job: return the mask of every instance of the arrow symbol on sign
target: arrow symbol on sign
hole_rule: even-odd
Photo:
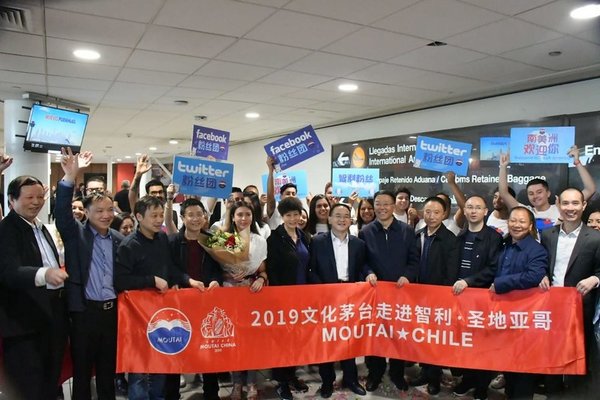
[[[341,152],[337,159],[338,165],[343,166],[347,164],[349,164],[349,156],[344,156],[344,152]]]

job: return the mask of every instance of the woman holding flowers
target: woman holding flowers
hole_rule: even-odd
[[[259,234],[253,217],[254,211],[249,204],[240,201],[233,204],[229,211],[229,221],[231,221],[229,232],[234,234],[231,238],[241,239],[242,244],[248,248],[248,260],[240,261],[235,264],[224,264],[225,276],[223,287],[230,287],[249,286],[252,292],[259,292],[267,280],[266,268],[267,248],[266,240]],[[258,396],[256,381],[257,375],[256,371],[239,371],[233,373],[233,388],[231,396],[231,400],[240,400],[242,396],[242,388],[245,380],[248,386],[247,400],[256,400]]]

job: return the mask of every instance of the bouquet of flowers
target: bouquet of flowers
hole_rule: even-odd
[[[248,240],[244,241],[238,233],[232,233],[219,230],[206,233],[201,233],[198,242],[213,259],[223,266],[224,270],[232,275],[237,275],[243,272],[246,267],[246,263],[249,259],[249,251]]]

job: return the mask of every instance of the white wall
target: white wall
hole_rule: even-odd
[[[554,115],[584,113],[600,110],[600,79],[590,80],[475,101],[402,114],[334,127],[315,130],[326,152],[291,168],[307,170],[309,190],[314,194],[322,193],[326,182],[330,181],[331,169],[331,145],[356,140],[424,133],[432,131],[518,120],[530,120]],[[229,162],[234,162],[234,185],[243,187],[252,183],[261,187],[261,175],[267,172],[266,155],[263,146],[274,139],[269,139],[230,147]]]

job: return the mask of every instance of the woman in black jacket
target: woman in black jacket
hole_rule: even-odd
[[[294,197],[286,197],[279,202],[277,209],[282,217],[283,223],[273,231],[267,240],[267,273],[270,286],[307,284],[307,279],[309,256],[309,240],[298,226],[302,209],[301,201]],[[280,387],[276,390],[282,400],[292,400],[290,385],[297,391],[306,392],[309,387],[295,376],[295,367],[273,368],[273,378],[279,382]]]

